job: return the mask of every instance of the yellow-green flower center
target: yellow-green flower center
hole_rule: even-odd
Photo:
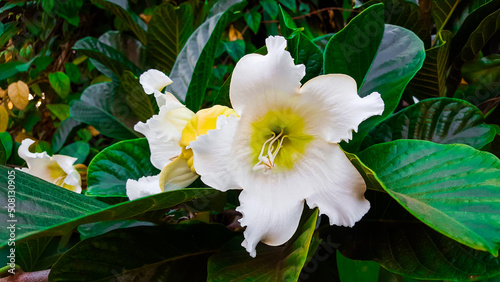
[[[252,128],[252,134],[250,142],[252,151],[252,162],[255,164],[253,170],[261,170],[266,174],[270,173],[272,169],[279,170],[286,169],[288,170],[293,168],[295,163],[303,157],[307,145],[314,137],[305,132],[305,123],[303,118],[297,114],[293,113],[291,109],[278,110],[270,111],[265,115],[251,124]]]

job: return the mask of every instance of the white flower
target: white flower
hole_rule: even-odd
[[[35,141],[28,139],[24,139],[21,144],[18,150],[18,155],[26,161],[28,168],[21,168],[20,170],[67,189],[77,193],[81,193],[81,179],[80,175],[76,170],[73,165],[77,158],[75,158],[63,155],[57,155],[49,156],[46,152],[38,153],[30,153],[29,148]]]
[[[264,56],[256,54],[245,55],[237,64],[231,77],[230,98],[233,108],[239,116],[219,117],[217,127],[190,144],[194,154],[194,167],[205,183],[222,191],[230,189],[243,189],[239,198],[241,206],[236,209],[243,214],[240,224],[247,227],[244,233],[245,239],[242,244],[253,258],[256,254],[255,248],[259,241],[273,246],[282,244],[289,240],[297,228],[305,200],[311,208],[318,207],[321,213],[328,215],[331,225],[352,226],[369,210],[370,204],[364,197],[366,186],[360,174],[350,162],[337,143],[352,138],[352,130],[356,131],[361,122],[371,116],[381,114],[384,109],[383,101],[377,92],[363,98],[358,97],[355,80],[346,75],[334,74],[318,76],[301,86],[300,81],[305,74],[305,66],[294,64],[291,55],[285,50],[286,40],[282,37],[271,37],[266,40],[268,54]]]
[[[147,94],[154,94],[159,108],[159,113],[146,121],[146,123],[140,122],[135,125],[134,129],[144,135],[148,141],[151,153],[151,163],[163,172],[159,175],[148,177],[143,177],[138,180],[129,179],[126,184],[127,194],[130,200],[166,191],[176,190],[187,186],[197,179],[198,175],[193,166],[193,156],[189,144],[199,136],[216,127],[216,122],[219,115],[229,115],[235,112],[230,108],[221,106],[217,106],[194,113],[183,105],[170,93],[161,93],[162,89],[172,82],[165,74],[152,68],[140,76],[140,82]]]

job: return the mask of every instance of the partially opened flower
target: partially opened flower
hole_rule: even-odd
[[[266,40],[268,54],[264,56],[256,54],[245,55],[235,66],[230,85],[230,98],[233,108],[239,116],[219,117],[217,128],[200,137],[190,144],[194,154],[194,167],[205,183],[222,191],[230,189],[243,189],[239,197],[241,206],[236,209],[243,214],[240,224],[246,227],[243,245],[254,258],[259,240],[269,245],[280,245],[289,240],[297,228],[305,200],[311,208],[318,207],[321,213],[328,215],[331,225],[352,226],[369,210],[370,204],[364,197],[366,186],[360,174],[350,162],[337,143],[352,138],[352,130],[356,131],[361,122],[371,116],[381,114],[384,109],[383,101],[377,92],[362,98],[357,95],[356,81],[347,75],[335,74],[318,76],[301,86],[300,81],[305,74],[305,66],[295,65],[291,56],[285,49],[287,41],[282,37],[271,37]]]
[[[46,152],[38,153],[30,153],[29,148],[35,141],[28,139],[24,139],[21,144],[18,150],[18,155],[26,161],[28,168],[21,168],[20,170],[67,189],[77,193],[81,193],[81,178],[79,173],[73,166],[77,158],[75,158],[63,155],[57,155],[49,156]]]
[[[193,166],[193,157],[189,144],[199,136],[204,134],[211,129],[216,129],[217,116],[234,114],[234,110],[223,106],[216,106],[199,111],[195,114],[178,101],[172,94],[161,92],[164,87],[173,82],[165,74],[157,70],[151,69],[141,75],[140,82],[147,94],[154,94],[159,108],[159,113],[148,120],[144,123],[138,122],[133,129],[145,135],[148,141],[151,153],[151,162],[154,166],[162,171],[160,175],[143,177],[137,180],[129,179],[126,186],[128,196],[131,200],[145,196],[178,189],[186,187],[199,177]]]

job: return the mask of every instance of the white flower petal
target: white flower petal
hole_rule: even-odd
[[[151,162],[157,169],[162,169],[175,158],[180,155],[181,149],[179,142],[182,136],[182,131],[186,124],[192,117],[195,114],[180,103],[167,103],[161,107],[158,115],[155,115],[144,123],[140,122],[135,125],[134,129],[144,135],[147,139],[150,147],[151,155]]]
[[[285,50],[286,46],[286,40],[280,36],[266,38],[268,54],[264,56],[257,54],[249,54],[240,59],[233,72],[230,85],[230,99],[234,110],[241,116],[245,107],[250,107],[255,110],[264,111],[273,106],[287,99],[290,95],[297,94],[301,85],[300,81],[305,74],[305,65],[295,65],[293,59],[288,51]]]
[[[365,199],[364,194],[366,190],[366,185],[360,174],[349,160],[338,144],[329,144],[325,142],[315,142],[307,152],[308,157],[298,164],[298,170],[309,171],[310,173],[307,177],[307,181],[309,185],[302,187],[307,203],[311,208],[318,207],[321,214],[326,214],[329,218],[331,224],[351,227],[367,213],[370,207],[370,203]]]
[[[233,157],[231,149],[234,136],[239,120],[236,116],[230,115],[229,117],[223,116],[219,116],[217,120],[217,129],[213,130],[209,130],[207,134],[199,136],[196,140],[191,142],[190,147],[193,151],[193,161],[196,172],[201,176],[201,180],[206,184],[221,191],[226,191],[229,189],[240,189],[239,185],[233,181],[231,174],[232,170],[231,165]]]
[[[150,69],[142,74],[140,77],[139,81],[142,86],[146,94],[152,94],[158,91],[158,92],[162,90],[163,88],[172,83],[172,80],[162,72],[158,70],[154,69]]]
[[[126,193],[130,200],[133,200],[147,196],[160,193],[162,192],[159,185],[159,174],[154,176],[149,176],[141,177],[140,179],[136,180],[131,179],[127,180],[126,185]]]
[[[39,159],[50,158],[50,157],[46,152],[38,153],[30,153],[29,148],[35,141],[31,139],[27,138],[22,141],[21,145],[18,150],[18,155],[27,162],[29,167],[29,162],[33,159]]]
[[[160,108],[168,103],[176,103],[181,104],[172,94],[168,92],[164,93],[155,90],[154,94],[158,107]]]
[[[357,89],[355,80],[349,76],[341,74],[329,74],[316,77],[305,83],[300,90],[302,102],[298,107],[297,111],[302,112],[302,116],[307,117],[309,121],[307,123],[316,127],[313,131],[329,142],[333,143],[337,143],[343,140],[347,141],[352,138],[352,130],[357,131],[359,124],[366,119],[374,115],[381,115],[384,110],[384,103],[379,94],[375,92],[361,99],[357,93]]]
[[[240,220],[241,225],[247,227],[244,233],[245,239],[242,244],[253,258],[256,256],[256,247],[260,240],[268,245],[275,246],[283,244],[291,238],[297,228],[302,213],[304,201],[297,195],[293,193],[286,193],[285,189],[260,189],[259,193],[244,189],[239,196],[240,206],[236,209],[244,215]]]
[[[189,167],[186,158],[179,157],[171,162],[162,170],[160,174],[159,181],[160,189],[163,185],[163,191],[170,191],[185,188],[193,182],[198,178],[198,174],[194,173]]]

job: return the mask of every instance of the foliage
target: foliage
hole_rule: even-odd
[[[16,263],[25,271],[50,270],[49,281],[159,280],[190,281],[284,280],[289,281],[373,281],[386,279],[453,280],[484,280],[500,276],[500,181],[500,84],[500,50],[498,46],[500,30],[500,1],[494,0],[382,0],[329,2],[327,7],[322,1],[241,1],[237,0],[143,1],[113,0],[72,1],[52,0],[30,1],[2,1],[0,8],[0,192],[3,206],[15,202],[15,245],[9,242],[9,229],[0,230],[1,262],[4,266],[11,247],[16,248]],[[238,225],[237,192],[218,192],[198,180],[186,188],[129,201],[126,192],[126,182],[161,173],[151,163],[148,142],[133,126],[160,112],[154,96],[145,94],[138,77],[148,69],[159,69],[174,81],[166,89],[194,112],[216,104],[231,106],[229,96],[231,74],[237,62],[248,53],[266,54],[264,38],[280,34],[287,39],[287,49],[297,64],[305,64],[306,74],[302,83],[323,74],[344,73],[355,79],[360,97],[379,91],[386,106],[383,114],[364,121],[350,142],[340,145],[367,183],[371,211],[352,228],[333,226],[314,209],[305,211],[294,237],[281,247],[259,244],[257,258],[251,258],[241,246],[243,228]],[[81,196],[16,169],[25,165],[17,150],[25,137],[37,141],[30,150],[75,157],[85,192]],[[11,175],[15,175],[15,200],[11,192]],[[9,222],[8,213],[1,213],[0,222]],[[7,268],[1,268],[0,277],[8,276]]]

